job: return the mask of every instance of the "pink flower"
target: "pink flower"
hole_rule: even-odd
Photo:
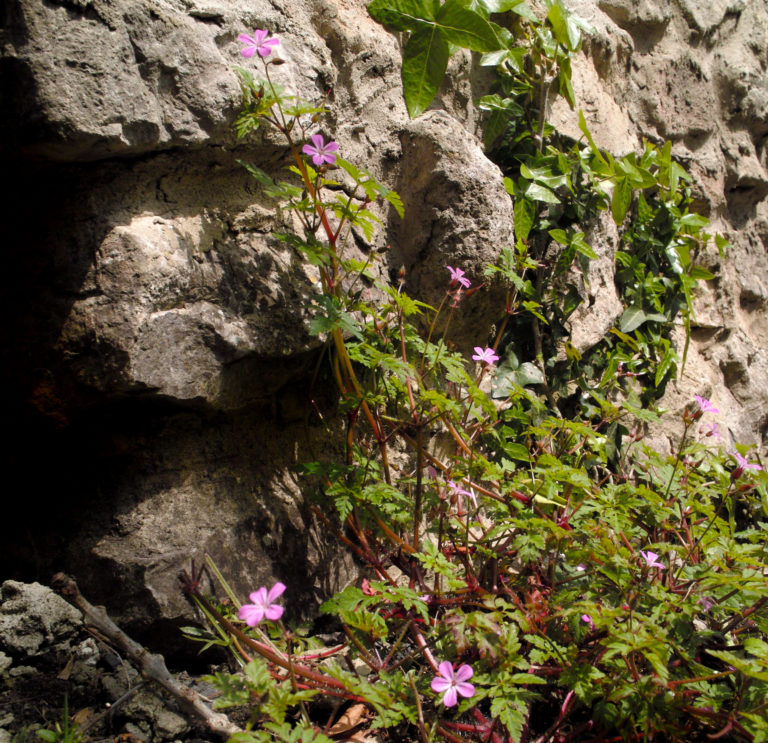
[[[746,469],[753,469],[758,471],[762,470],[761,464],[753,463],[749,463],[747,459],[737,452],[732,452],[731,455],[737,460],[737,467],[732,471],[731,476],[732,481],[738,480]]]
[[[648,550],[649,551],[640,551],[641,557],[645,560],[647,567],[651,568],[654,567],[664,569],[667,567],[656,559],[660,556],[658,554],[652,551]]]
[[[475,507],[477,507],[477,502],[476,495],[472,492],[463,489],[452,480],[448,480],[447,483],[448,486],[451,491],[451,495],[455,496],[458,498],[462,496],[467,497],[471,499]]]
[[[706,398],[696,395],[695,398],[701,412],[705,413],[709,412],[715,414],[719,414],[719,410]]]
[[[469,665],[463,664],[454,672],[452,664],[448,661],[444,661],[439,664],[439,674],[431,681],[431,688],[436,694],[444,693],[442,701],[446,707],[455,706],[458,700],[457,694],[467,698],[472,697],[475,692],[474,686],[467,682],[473,675],[473,670]]]
[[[254,603],[242,605],[238,613],[239,618],[245,621],[248,626],[254,627],[265,618],[271,621],[276,621],[280,619],[284,610],[283,606],[273,603],[285,590],[286,586],[278,581],[268,592],[266,587],[261,587],[250,594],[249,598]]]
[[[733,452],[732,455],[737,461],[738,467],[743,470],[747,469],[762,470],[761,464],[753,463],[749,463],[748,460],[737,452]]]
[[[593,621],[590,615],[588,614],[582,614],[580,618],[584,622],[588,624],[591,631],[595,631],[595,626]]]
[[[326,163],[332,165],[335,161],[337,156],[333,153],[338,150],[338,144],[334,141],[330,141],[326,144],[324,141],[323,136],[319,134],[314,134],[311,138],[313,145],[305,144],[301,150],[306,154],[312,156],[313,163],[317,166],[321,166]]]
[[[268,30],[259,29],[255,29],[253,36],[242,34],[238,37],[240,42],[245,45],[241,52],[243,56],[249,58],[253,56],[257,53],[262,57],[267,57],[271,52],[273,47],[280,43],[277,38],[267,38],[269,34]]]
[[[499,357],[492,348],[488,347],[484,348],[480,347],[474,347],[475,354],[472,357],[473,360],[485,363],[490,365],[499,360]]]
[[[458,284],[465,288],[469,288],[471,284],[470,280],[465,277],[465,272],[460,268],[454,268],[450,266],[446,266],[446,268],[450,273],[450,285],[455,286]]]
[[[708,437],[711,436],[717,441],[721,441],[722,438],[718,423],[712,422],[706,426],[701,428],[699,432]]]

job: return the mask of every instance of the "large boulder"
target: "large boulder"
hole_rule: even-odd
[[[475,136],[471,57],[459,54],[450,67],[459,84],[446,83],[436,103],[449,109],[410,123],[403,101],[398,40],[369,18],[363,3],[289,2],[280,8],[263,0],[251,3],[126,0],[9,0],[2,11],[4,101],[15,115],[2,117],[2,157],[15,187],[5,219],[13,279],[4,295],[8,321],[3,349],[14,441],[6,453],[18,523],[0,565],[0,572],[19,578],[42,577],[59,568],[74,572],[84,592],[136,632],[153,628],[153,642],[168,644],[192,613],[178,589],[177,574],[210,553],[240,595],[278,579],[290,586],[285,598],[295,615],[312,613],[318,601],[350,580],[355,568],[311,510],[296,464],[332,454],[340,433],[315,414],[332,412],[334,401],[310,385],[323,345],[308,329],[318,274],[271,232],[288,227],[238,160],[247,160],[278,176],[289,162],[286,144],[276,132],[260,131],[246,141],[237,141],[230,129],[242,95],[234,65],[259,66],[241,56],[237,35],[264,27],[279,36],[282,65],[271,68],[275,81],[307,99],[330,101],[322,132],[337,139],[342,155],[406,194],[408,224],[420,226],[418,235],[403,230],[393,212],[377,212],[391,223],[368,243],[357,236],[351,249],[385,256],[374,268],[383,277],[428,255],[437,283],[424,271],[413,289],[429,292],[448,283],[444,264],[460,261],[473,270],[511,238],[511,208],[498,169],[486,160]],[[493,319],[490,293],[474,296],[463,332]],[[435,172],[429,190],[440,180],[440,199],[429,200],[410,182],[411,174]]]

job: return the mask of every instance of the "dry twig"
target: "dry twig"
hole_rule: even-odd
[[[177,681],[169,672],[162,656],[153,654],[133,640],[112,621],[103,608],[93,606],[80,593],[75,580],[63,573],[58,573],[52,577],[52,588],[66,600],[83,613],[85,623],[94,627],[122,652],[126,654],[136,665],[145,678],[156,683],[171,694],[186,708],[198,716],[211,732],[225,738],[243,731],[224,715],[210,710],[197,692]]]

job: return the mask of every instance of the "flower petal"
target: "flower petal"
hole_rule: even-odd
[[[467,664],[462,664],[455,673],[455,679],[460,682],[464,682],[473,676],[473,669]]]
[[[286,589],[286,586],[280,582],[276,582],[274,586],[269,590],[267,597],[268,602],[272,603],[280,596],[281,596]]]
[[[474,695],[475,691],[475,688],[473,684],[465,682],[460,682],[455,687],[457,692],[462,696],[468,698]]]
[[[266,618],[271,621],[275,621],[279,620],[282,616],[285,608],[277,604],[273,604],[266,609],[265,614]]]
[[[264,610],[261,606],[253,604],[246,604],[241,607],[237,615],[249,625],[247,626],[254,627],[261,622],[264,616]]]
[[[249,595],[250,600],[255,604],[264,604],[267,596],[267,592],[265,587],[261,587],[254,592]]]
[[[441,662],[438,667],[439,675],[448,680],[453,682],[454,676],[453,667],[451,662],[446,660]]]
[[[448,688],[443,697],[443,704],[447,707],[451,707],[456,705],[457,701],[457,692],[455,687],[452,685]]]
[[[442,693],[452,685],[452,682],[439,676],[432,679],[431,686],[432,690],[437,693]]]

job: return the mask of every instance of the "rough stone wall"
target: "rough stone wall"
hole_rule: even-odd
[[[382,212],[388,226],[370,247],[358,239],[360,253],[391,246],[379,270],[386,276],[405,266],[411,291],[429,301],[440,297],[445,263],[458,262],[477,279],[481,263],[512,238],[511,207],[498,170],[485,159],[476,137],[479,121],[472,103],[482,79],[468,54],[455,57],[433,111],[409,122],[402,99],[399,41],[368,18],[363,0],[269,3],[184,0],[6,0],[0,12],[1,154],[11,193],[5,199],[4,392],[10,442],[5,451],[9,507],[18,509],[0,565],[2,577],[47,580],[54,569],[74,570],[85,593],[136,627],[163,619],[171,635],[188,610],[175,588],[176,572],[210,551],[240,594],[277,577],[292,586],[294,612],[344,583],[354,566],[331,551],[332,540],[314,518],[292,468],[333,444],[335,430],[306,422],[307,382],[318,360],[319,344],[307,331],[306,302],[317,276],[269,233],[278,225],[271,205],[236,161],[245,158],[276,174],[286,163],[284,148],[272,133],[238,144],[229,130],[241,96],[232,64],[241,64],[237,34],[266,27],[281,38],[278,80],[309,99],[331,92],[326,134],[334,134],[344,157],[365,167],[404,196],[406,221]],[[704,258],[718,277],[700,292],[690,361],[666,405],[677,411],[697,393],[709,396],[723,412],[728,438],[763,445],[768,397],[768,266],[767,261],[768,9],[764,0],[568,0],[595,28],[573,70],[577,96],[598,142],[619,154],[638,147],[642,139],[673,139],[673,152],[693,172],[701,208],[734,245],[724,262],[713,251]],[[592,311],[581,311],[573,334],[585,348],[619,313],[611,277],[611,225],[592,227],[604,267],[591,278]],[[468,346],[495,313],[490,292],[473,296],[457,332],[460,345]],[[559,105],[552,114],[563,131],[577,133],[575,114]]]
[[[733,246],[722,261],[713,246],[700,260],[717,276],[698,291],[690,355],[678,384],[670,386],[664,404],[674,417],[697,393],[711,398],[722,413],[723,446],[732,446],[733,442],[754,443],[763,451],[768,423],[768,265],[765,254],[768,243],[768,152],[768,4],[763,0],[571,0],[568,5],[595,26],[596,32],[585,45],[584,53],[574,72],[576,94],[598,143],[619,154],[640,148],[642,139],[657,143],[671,139],[673,154],[693,175],[698,209],[712,220],[712,231],[724,234]],[[573,113],[559,104],[553,114],[560,127],[578,138],[578,123]],[[684,343],[682,331],[678,333],[678,349]],[[665,445],[663,435],[656,442]]]

